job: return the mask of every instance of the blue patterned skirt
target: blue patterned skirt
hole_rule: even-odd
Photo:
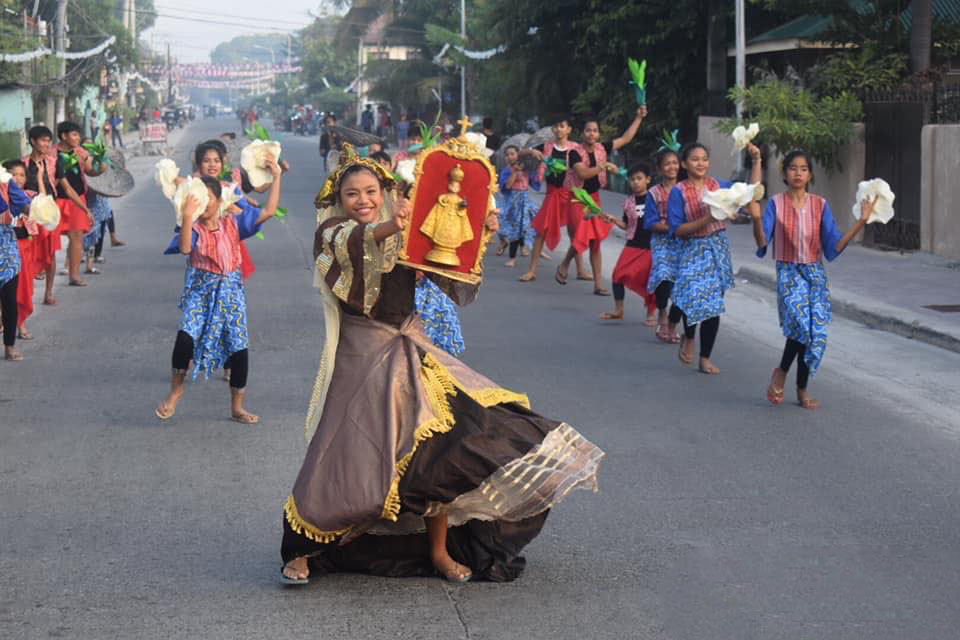
[[[694,324],[710,318],[720,316],[725,312],[724,295],[727,289],[734,287],[734,279],[728,239],[725,231],[719,231],[705,237],[692,237],[681,241],[681,245],[677,279],[673,291],[674,302],[685,314],[689,323]]]
[[[13,225],[0,225],[0,286],[4,285],[20,273],[21,266],[21,259],[19,248]]]
[[[540,208],[534,203],[528,191],[517,191],[506,197],[506,205],[500,217],[500,236],[509,242],[522,240],[527,247],[532,247],[537,232],[532,228],[532,221]]]
[[[213,371],[223,367],[230,355],[249,347],[245,294],[241,272],[237,271],[225,276],[188,266],[185,277],[185,284],[179,307],[183,312],[179,329],[190,335],[194,341],[194,380],[202,370],[206,378]]]
[[[94,218],[94,224],[90,232],[85,235],[83,244],[85,252],[93,251],[101,238],[102,232],[101,225],[114,215],[108,198],[88,191],[87,196],[88,205]]]
[[[821,263],[805,264],[788,263],[777,261],[777,272],[778,309],[780,322],[785,337],[804,344],[806,348],[804,359],[812,375],[818,370],[825,352],[827,337],[827,325],[832,321],[832,308],[825,269]]]
[[[415,306],[422,322],[425,334],[429,337],[435,346],[454,356],[458,356],[464,352],[465,345],[455,304],[440,288],[427,277],[423,277],[418,283],[415,292]]]
[[[652,266],[649,280],[647,286],[647,291],[652,292],[663,282],[676,282],[680,254],[681,242],[675,235],[663,233],[653,233],[651,240]]]

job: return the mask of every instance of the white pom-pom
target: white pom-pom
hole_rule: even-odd
[[[747,146],[759,133],[759,127],[758,123],[751,123],[748,128],[741,125],[736,127],[732,133],[732,135],[734,142],[734,152],[738,152],[744,150]]]
[[[896,197],[887,182],[880,178],[876,178],[871,180],[860,182],[858,186],[855,202],[851,213],[858,221],[862,215],[862,201],[867,200],[874,201],[874,207],[867,224],[878,222],[885,224],[895,215],[893,204]]]
[[[175,193],[177,189],[176,179],[179,175],[179,169],[174,161],[168,158],[164,158],[157,163],[155,167],[155,180],[162,190],[166,199],[173,199]]]
[[[210,194],[207,186],[199,179],[189,177],[178,186],[172,199],[176,213],[176,226],[182,226],[183,213],[188,196],[192,195],[198,200],[199,206],[195,214],[195,216],[205,211],[209,203]]]
[[[270,153],[275,161],[279,159],[281,152],[281,146],[279,142],[271,141],[255,140],[242,149],[240,163],[242,167],[246,172],[252,186],[256,189],[273,181],[273,176],[266,168],[266,155]]]
[[[765,191],[762,183],[751,184],[736,182],[730,188],[704,192],[703,202],[710,207],[711,216],[719,221],[736,217],[738,211],[752,201],[762,199]]]
[[[43,225],[47,230],[52,232],[60,225],[61,213],[54,198],[48,194],[42,194],[37,196],[31,201],[28,219],[36,224]]]
[[[410,185],[414,184],[415,180],[415,176],[416,160],[412,158],[408,158],[399,162],[396,168],[396,172],[402,181]]]
[[[0,183],[4,184],[8,184],[12,176],[6,169],[0,166]]]

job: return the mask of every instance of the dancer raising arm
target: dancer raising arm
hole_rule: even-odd
[[[315,239],[315,281],[324,298],[325,346],[306,422],[309,448],[284,509],[281,582],[305,585],[311,573],[344,570],[390,576],[440,575],[456,583],[475,578],[496,581],[515,580],[525,564],[520,552],[541,530],[549,510],[575,488],[594,488],[601,451],[569,426],[534,414],[525,395],[507,391],[432,344],[423,332],[414,309],[415,269],[397,264],[398,234],[408,222],[409,204],[402,202],[395,215],[386,192],[394,187],[393,177],[376,163],[345,150],[345,158],[316,198],[320,220]],[[461,305],[473,300],[477,287],[427,273]],[[487,216],[486,227],[496,232],[496,216]]]
[[[647,107],[638,107],[634,120],[623,134],[609,143],[600,142],[599,120],[589,117],[584,124],[581,160],[574,168],[583,187],[598,205],[602,207],[600,192],[608,183],[608,172],[616,173],[619,169],[616,164],[608,161],[609,156],[632,141],[647,113]],[[584,220],[584,205],[571,200],[568,218],[568,229],[572,235],[571,245],[557,270],[558,280],[567,280],[569,263],[589,249],[589,253],[595,294],[603,296],[609,295],[609,291],[603,287],[601,244],[608,235],[612,225],[599,216]],[[578,263],[578,279],[590,279],[581,276],[582,272]]]
[[[546,167],[545,180],[547,187],[546,195],[540,209],[532,223],[537,235],[531,255],[531,261],[527,272],[518,279],[523,282],[528,282],[536,279],[536,274],[544,244],[552,250],[556,247],[560,240],[562,228],[567,226],[572,195],[571,188],[582,184],[573,167],[581,161],[581,148],[569,139],[572,129],[570,118],[564,116],[557,119],[552,128],[554,140],[533,149],[542,161],[556,163],[557,168]],[[578,276],[584,276],[582,261],[578,254],[577,263]],[[562,284],[566,283],[565,279],[561,280],[558,274],[557,279]],[[573,237],[568,227],[572,242]],[[565,170],[559,167],[565,165]]]
[[[209,197],[208,206],[201,211],[195,197],[189,197],[184,207],[181,231],[176,234],[167,254],[185,254],[190,256],[180,307],[183,313],[172,356],[173,367],[170,392],[154,411],[161,420],[172,418],[184,391],[184,383],[190,360],[194,361],[194,378],[202,371],[206,375],[217,368],[230,368],[231,416],[233,420],[245,424],[257,423],[259,418],[245,410],[244,399],[248,370],[248,338],[245,294],[241,272],[240,241],[258,232],[261,224],[275,215],[280,197],[282,173],[274,158],[267,156],[267,166],[274,177],[267,203],[262,209],[232,207],[222,212],[222,185],[216,178],[205,175],[199,178],[207,188]]]
[[[682,166],[688,171],[688,178],[679,183],[672,189],[668,204],[668,219],[671,231],[681,239],[681,246],[677,280],[674,287],[674,302],[683,313],[684,335],[681,339],[679,357],[685,365],[693,362],[693,339],[700,324],[700,352],[699,371],[708,374],[716,374],[721,371],[710,359],[719,328],[720,316],[725,311],[724,296],[726,290],[734,286],[733,271],[725,223],[714,219],[707,204],[702,201],[705,192],[729,187],[732,182],[719,180],[709,176],[710,160],[708,148],[700,143],[693,143],[684,148],[681,154]],[[753,161],[751,183],[761,182],[762,176],[760,150],[751,144],[747,147]]]
[[[833,261],[865,226],[874,208],[874,202],[863,201],[861,219],[845,234],[841,234],[829,205],[825,199],[806,190],[813,179],[813,161],[805,151],[792,151],[784,158],[781,168],[788,191],[778,194],[769,200],[765,212],[761,215],[759,204],[753,202],[750,208],[758,257],[765,257],[769,243],[773,242],[773,258],[776,262],[779,319],[786,341],[779,367],[774,369],[767,390],[767,399],[775,405],[783,402],[786,377],[794,359],[798,360],[797,383],[797,399],[801,407],[816,410],[821,404],[807,393],[808,379],[817,372],[824,354],[827,340],[827,326],[832,319],[831,305],[826,273],[821,258]]]

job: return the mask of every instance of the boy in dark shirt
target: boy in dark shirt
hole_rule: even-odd
[[[647,292],[647,287],[651,266],[651,232],[645,229],[643,222],[648,188],[651,180],[651,170],[648,164],[641,162],[630,168],[628,178],[632,193],[625,201],[622,220],[604,213],[603,216],[608,223],[616,225],[627,232],[627,241],[615,267],[612,278],[612,283],[615,311],[602,314],[601,318],[605,320],[624,320],[625,288],[629,288],[643,297],[647,312],[645,324],[650,327],[656,325],[656,296],[651,292]]]

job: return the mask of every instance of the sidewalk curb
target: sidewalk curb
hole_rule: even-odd
[[[908,310],[878,303],[832,287],[830,291],[833,312],[840,316],[866,325],[871,328],[889,332],[954,352],[960,353],[960,334],[951,328],[940,328],[930,325],[929,321],[917,319],[908,320],[903,317]],[[742,265],[736,273],[736,277],[776,292],[776,278],[774,270]]]

